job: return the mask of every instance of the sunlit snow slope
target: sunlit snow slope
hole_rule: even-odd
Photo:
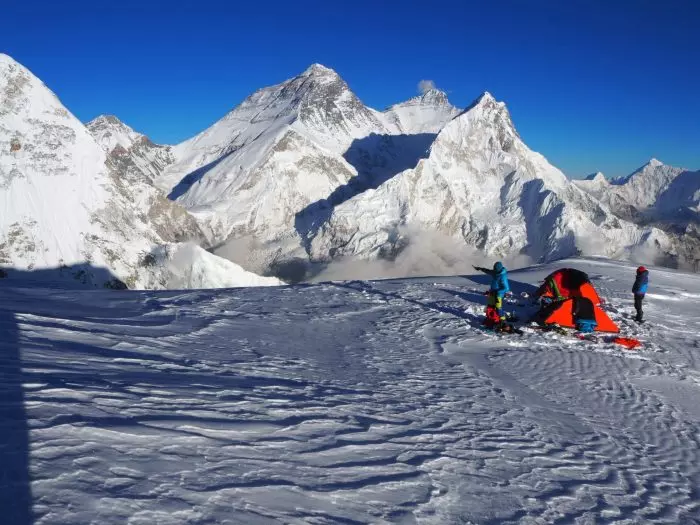
[[[0,472],[0,514],[22,518],[30,503],[38,524],[358,523],[700,523],[700,378],[698,352],[700,277],[651,268],[646,326],[631,322],[633,267],[601,260],[572,260],[510,273],[516,295],[529,290],[556,266],[573,266],[589,272],[624,334],[642,339],[642,351],[527,328],[524,336],[497,336],[479,328],[486,280],[481,276],[364,282],[337,282],[294,287],[170,292],[64,291],[9,287],[0,280],[0,382],[3,416],[0,437],[0,469],[14,469],[15,486]],[[507,305],[524,316],[530,306]]]

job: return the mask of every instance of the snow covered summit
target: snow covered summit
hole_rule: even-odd
[[[418,230],[446,236],[453,241],[499,258],[526,254],[540,261],[580,253],[624,257],[639,250],[665,257],[680,257],[677,239],[658,229],[629,222],[634,214],[622,212],[600,193],[571,182],[542,156],[528,149],[516,131],[506,105],[485,92],[463,111],[452,106],[444,93],[435,88],[381,113],[365,106],[334,70],[315,64],[299,75],[280,84],[256,91],[211,128],[172,149],[176,160],[156,182],[178,202],[190,210],[218,244],[253,238],[260,249],[253,257],[262,273],[285,261],[325,262],[341,257],[365,258],[394,257],[411,242],[405,232]],[[599,179],[593,183],[604,188],[608,183]]]
[[[103,115],[89,122],[86,126],[95,140],[112,159],[123,163],[127,161],[131,163],[151,182],[163,173],[166,167],[175,162],[170,146],[166,146],[154,144],[147,136],[137,132],[122,122],[117,117],[110,115]],[[122,166],[121,170],[127,169]]]
[[[429,154],[413,168],[402,171],[375,190],[362,193],[336,207],[311,244],[311,257],[323,260],[339,255],[373,257],[399,253],[411,240],[407,231],[419,231],[423,235],[439,234],[497,257],[524,253],[536,260],[548,260],[580,252],[611,256],[621,256],[640,245],[667,242],[663,233],[654,230],[644,231],[635,225],[619,219],[594,198],[579,189],[541,155],[530,150],[518,135],[505,104],[485,92],[468,108],[444,126],[430,145]]]
[[[0,201],[4,203],[0,209],[0,266],[14,270],[74,278],[93,286],[172,287],[162,271],[155,280],[152,267],[146,263],[155,251],[164,249],[177,250],[180,242],[192,240],[202,241],[206,236],[192,216],[152,185],[151,181],[167,161],[168,149],[155,145],[114,118],[105,117],[92,122],[90,131],[70,113],[44,84],[27,69],[6,55],[0,55]],[[215,256],[202,251],[194,254],[194,259],[208,259]],[[233,270],[239,269],[233,263],[221,260]],[[206,280],[198,280],[197,286],[207,286]]]
[[[656,159],[650,161],[626,177],[610,181],[595,179],[591,182],[587,181],[576,181],[577,185],[608,205],[613,211],[623,214],[629,209],[633,209],[638,216],[643,216],[648,221],[660,220],[681,223],[685,221],[698,222],[700,218],[697,214],[700,203],[700,171],[692,171],[667,165]]]
[[[446,93],[437,89],[429,89],[422,94],[402,103],[394,105],[384,111],[384,116],[402,133],[410,134],[423,133],[436,133],[461,111],[451,104],[448,99]]]

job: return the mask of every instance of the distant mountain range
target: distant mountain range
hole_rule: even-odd
[[[485,92],[463,111],[450,104],[445,93],[434,89],[380,112],[366,106],[334,71],[316,63],[291,80],[255,92],[210,128],[176,146],[156,145],[112,116],[101,116],[83,127],[36,77],[6,55],[0,55],[0,194],[8,205],[0,213],[0,265],[22,268],[55,266],[86,261],[105,266],[130,287],[187,286],[178,265],[191,267],[204,258],[216,266],[232,264],[200,249],[186,248],[187,258],[173,256],[187,239],[218,252],[255,273],[302,280],[320,266],[339,259],[393,259],[409,246],[417,234],[436,234],[497,259],[524,254],[539,262],[579,254],[623,258],[644,255],[650,262],[697,267],[700,251],[699,219],[700,173],[666,166],[655,160],[623,180],[607,181],[600,173],[587,180],[573,181],[524,144],[515,129],[506,106]]]

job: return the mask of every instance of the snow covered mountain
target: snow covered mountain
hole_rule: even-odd
[[[381,114],[364,106],[335,72],[316,63],[300,75],[281,84],[257,91],[213,126],[195,137],[173,148],[176,160],[156,182],[201,220],[205,228],[212,231],[216,240],[223,242],[231,237],[254,236],[257,240],[290,246],[291,251],[300,251],[301,244],[294,226],[295,215],[310,204],[326,197],[359,173],[343,156],[353,145],[374,133],[385,136],[394,131]]]
[[[429,89],[420,96],[415,97],[405,102],[391,106],[384,113],[385,117],[402,133],[408,134],[427,133],[438,133],[447,123],[462,111],[449,103],[446,93],[436,89]]]
[[[166,167],[175,161],[171,151],[171,147],[154,144],[148,137],[135,131],[114,116],[108,115],[103,115],[89,122],[86,126],[93,137],[106,153],[118,162],[125,162],[127,158],[139,170],[151,180],[162,174]]]
[[[671,215],[681,206],[685,213],[697,214],[698,189],[689,192],[675,181],[697,181],[696,174],[651,166],[620,184],[609,184],[601,175],[575,184],[524,144],[515,129],[505,106],[486,93],[464,111],[457,110],[436,88],[380,112],[365,106],[336,72],[318,64],[280,84],[257,91],[210,128],[177,146],[158,146],[114,117],[102,116],[83,127],[34,75],[3,55],[0,109],[0,188],[7,203],[0,216],[0,263],[23,268],[70,266],[82,261],[108,268],[131,287],[164,286],[164,272],[152,276],[144,263],[155,253],[179,253],[175,244],[190,240],[218,248],[227,258],[257,273],[282,275],[281,269],[292,264],[299,279],[311,265],[341,258],[394,258],[420,235],[439,235],[495,258],[526,254],[538,261],[582,253],[624,258],[641,249],[653,259],[658,255],[672,259],[696,257],[678,236],[637,220],[640,206],[653,206]],[[204,253],[182,250],[200,258]]]
[[[197,181],[205,175],[207,179],[215,179],[221,172],[251,171],[264,162],[271,149],[288,137],[302,142],[310,140],[323,149],[338,153],[344,152],[353,140],[384,129],[381,114],[364,106],[347,85],[334,71],[315,63],[300,75],[281,84],[258,90],[223,118],[205,131],[175,147],[173,151],[177,160],[160,181],[165,190],[178,184],[183,176],[194,173]]]
[[[459,239],[489,254],[502,257],[518,253],[526,254],[536,260],[547,260],[593,250],[597,255],[620,256],[641,245],[668,243],[662,231],[645,231],[617,217],[598,201],[576,187],[543,157],[527,148],[515,130],[505,105],[485,92],[474,104],[444,127],[432,144],[428,158],[419,161],[416,167],[402,172],[375,190],[366,192],[336,207],[318,236],[312,240],[311,257],[325,259],[339,255],[372,256],[397,252],[410,240],[403,237],[401,229],[407,227]]]
[[[677,243],[660,229],[636,225],[614,203],[573,184],[540,155],[528,149],[515,130],[506,107],[487,93],[463,112],[451,105],[444,93],[434,89],[381,113],[365,106],[334,71],[315,64],[300,75],[278,85],[258,90],[211,128],[172,149],[175,160],[155,182],[196,217],[218,245],[237,239],[254,239],[261,250],[254,256],[256,272],[270,272],[281,261],[327,261],[342,257],[392,257],[410,243],[407,231],[435,232],[493,256],[506,257],[524,253],[540,261],[579,253],[624,257],[637,250],[677,257]]]
[[[0,265],[20,270],[46,270],[52,268],[62,275],[64,269],[75,268],[76,277],[95,285],[143,287],[154,280],[150,269],[144,262],[154,250],[190,239],[201,240],[203,235],[195,220],[180,206],[170,201],[149,181],[156,171],[152,162],[162,154],[126,127],[117,125],[118,134],[104,126],[119,124],[105,119],[93,125],[109,155],[99,146],[86,127],[73,116],[38,78],[8,56],[0,54],[0,203]],[[150,161],[142,152],[157,152]],[[195,257],[214,257],[209,254],[195,253]]]
[[[630,208],[636,212],[635,216],[649,220],[680,219],[694,216],[696,220],[700,218],[698,214],[700,203],[700,171],[695,172],[666,165],[656,159],[652,160],[625,178],[609,181],[600,173],[593,180],[574,181],[578,186],[608,205],[615,213],[626,214]]]
[[[653,226],[664,230],[671,239],[674,246],[673,256],[667,263],[700,271],[700,171],[691,171],[666,165],[656,159],[652,160],[628,176],[610,181],[600,174],[590,180],[574,181],[576,185],[607,205],[617,215],[644,226]]]

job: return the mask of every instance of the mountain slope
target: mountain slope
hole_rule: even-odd
[[[438,133],[444,126],[448,122],[460,113],[459,109],[450,104],[445,93],[436,89],[430,89],[421,95],[399,104],[393,105],[383,112],[385,117],[389,122],[394,124],[400,133],[408,134],[429,133]]]
[[[105,165],[105,156],[84,127],[34,75],[5,55],[0,55],[0,190],[3,204],[0,208],[0,261],[4,264],[12,263],[24,268],[55,266],[83,261],[92,250],[86,244],[100,231],[93,219],[94,211],[105,206],[109,198],[109,175]]]
[[[191,239],[201,240],[204,235],[194,219],[180,206],[169,201],[150,181],[157,171],[152,161],[135,153],[140,151],[159,152],[127,128],[107,119],[93,123],[93,129],[110,153],[106,154],[83,125],[65,108],[51,91],[29,71],[6,55],[0,55],[0,205],[0,265],[20,270],[55,270],[58,278],[68,268],[78,268],[76,276],[88,284],[117,286],[142,287],[153,280],[144,262],[155,248]],[[112,134],[104,125],[119,127],[120,134]],[[214,256],[198,253],[198,257],[209,258]]]
[[[413,169],[406,170],[377,189],[362,194],[335,208],[328,222],[311,244],[311,257],[324,260],[340,255],[357,255],[368,257],[392,255],[401,250],[410,240],[402,234],[402,227],[442,234],[499,257],[523,253],[537,260],[548,260],[581,252],[620,257],[639,245],[655,245],[662,250],[671,249],[663,233],[652,229],[645,231],[630,223],[620,220],[596,200],[570,183],[562,173],[547,162],[545,158],[526,147],[515,130],[505,106],[487,93],[442,129],[430,148],[430,155]]]
[[[175,161],[171,151],[171,147],[154,144],[148,137],[135,131],[115,117],[110,115],[103,115],[89,122],[86,126],[93,137],[108,155],[117,158],[128,157],[132,163],[152,181],[163,173],[166,167]]]

